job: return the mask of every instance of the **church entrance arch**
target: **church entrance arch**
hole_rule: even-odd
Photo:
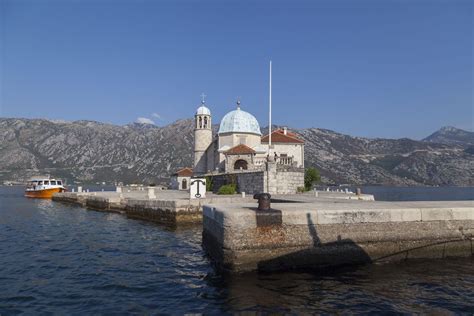
[[[188,180],[184,179],[182,181],[182,190],[186,190],[187,188],[187,181]]]
[[[246,160],[240,159],[236,161],[234,165],[234,170],[241,170],[239,169],[247,170],[248,168],[248,164]]]

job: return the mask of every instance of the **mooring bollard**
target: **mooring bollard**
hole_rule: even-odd
[[[362,189],[358,188],[356,190],[356,195],[359,196],[361,195],[361,190]]]
[[[314,189],[314,196],[317,197],[318,197],[318,193],[317,189]]]
[[[245,192],[241,192],[242,199],[243,198],[247,197],[246,196],[246,193]]]
[[[118,186],[116,188],[116,192],[118,193],[122,193],[122,187]]]
[[[254,195],[254,199],[257,199],[258,201],[258,210],[266,211],[271,209],[271,195],[268,193],[259,193]]]
[[[78,193],[82,193],[82,186],[78,186],[77,191]]]

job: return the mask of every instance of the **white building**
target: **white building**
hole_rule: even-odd
[[[176,173],[171,176],[171,181],[170,185],[172,189],[179,190],[188,190],[189,188],[190,181],[193,174],[193,170],[190,168],[185,168],[178,170]]]
[[[270,136],[262,136],[258,121],[253,115],[241,109],[240,101],[238,101],[236,109],[229,112],[222,118],[217,135],[212,135],[212,117],[211,112],[203,100],[195,115],[195,123],[194,166],[193,170],[195,175],[199,175],[216,172],[223,173],[236,172],[246,170],[263,170],[266,163],[269,159],[279,165],[284,165],[297,168],[304,168],[304,143],[295,133],[289,132],[286,128],[273,131],[271,137],[271,147],[269,151]]]

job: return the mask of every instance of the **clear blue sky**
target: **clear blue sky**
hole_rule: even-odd
[[[168,124],[177,119],[192,117],[203,92],[208,95],[207,102],[217,123],[227,111],[235,108],[235,99],[240,96],[243,108],[256,116],[262,126],[267,126],[268,82],[268,60],[273,59],[273,122],[294,127],[322,127],[358,136],[422,138],[442,126],[449,125],[472,130],[473,120],[473,2],[468,0],[416,1],[186,1],[114,1],[110,0],[82,1],[0,0],[1,46],[1,116],[73,120],[86,119],[126,125],[140,117],[153,119],[158,125]]]

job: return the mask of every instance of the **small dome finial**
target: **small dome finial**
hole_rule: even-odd
[[[205,98],[207,95],[206,96],[203,92],[201,95],[201,104],[205,104]]]
[[[237,103],[237,109],[240,109],[240,103],[241,105],[240,97],[238,97],[237,100],[236,105]]]

